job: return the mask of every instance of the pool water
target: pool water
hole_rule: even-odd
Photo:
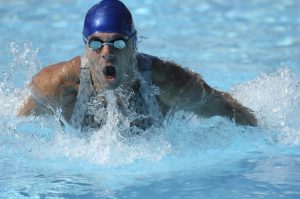
[[[169,116],[164,122],[164,128],[154,129],[140,136],[125,137],[112,127],[115,119],[110,117],[105,129],[97,131],[87,139],[75,136],[71,127],[62,128],[59,121],[60,115],[58,111],[55,116],[29,117],[24,118],[16,116],[16,112],[29,92],[26,86],[34,74],[47,65],[70,59],[85,52],[81,34],[83,21],[86,11],[98,1],[71,0],[55,1],[46,0],[42,1],[33,0],[7,1],[0,0],[0,79],[0,198],[210,198],[300,198],[300,26],[300,2],[296,0],[188,0],[184,1],[172,0],[159,1],[149,0],[141,2],[130,0],[123,1],[132,12],[139,35],[139,51],[174,61],[199,73],[211,86],[230,93],[244,105],[254,110],[260,124],[259,128],[239,126],[224,118],[216,117],[208,119],[199,118],[189,113],[177,112]]]

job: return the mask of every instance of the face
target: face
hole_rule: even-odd
[[[103,89],[116,89],[119,85],[124,84],[129,81],[134,71],[134,55],[135,51],[132,44],[130,40],[128,42],[128,37],[118,33],[97,33],[89,37],[89,41],[86,45],[86,54],[90,64],[90,70],[93,83],[96,91],[100,91]],[[125,47],[121,49],[116,47],[121,47],[125,42]],[[125,41],[123,44],[121,40]],[[97,49],[95,51],[95,45]],[[94,49],[90,48],[93,47]]]

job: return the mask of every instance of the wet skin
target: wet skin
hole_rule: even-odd
[[[202,117],[211,117],[217,115],[233,119],[237,124],[257,126],[257,121],[251,110],[243,106],[237,101],[231,97],[228,93],[222,92],[212,88],[203,80],[201,76],[174,63],[162,60],[158,58],[154,58],[152,64],[152,78],[153,82],[160,90],[160,95],[156,96],[158,103],[163,114],[167,113],[169,109],[175,106],[179,109],[192,112]],[[33,77],[30,85],[32,89],[31,94],[19,111],[19,115],[40,114],[46,113],[51,114],[57,107],[61,107],[62,113],[67,121],[69,121],[73,111],[80,83],[80,72],[81,60],[79,56],[65,62],[63,62],[46,67]],[[104,45],[98,52],[86,47],[86,55],[89,61],[89,66],[91,78],[95,91],[99,92],[104,89],[114,89],[121,85],[131,87],[135,87],[130,84],[134,68],[129,66],[130,58],[133,52],[132,42],[128,42],[125,49],[120,50],[108,45]],[[98,33],[90,37],[100,39],[105,42],[109,42],[119,38],[128,39],[124,36],[116,33]],[[113,67],[113,72],[105,72],[106,67],[109,71]]]

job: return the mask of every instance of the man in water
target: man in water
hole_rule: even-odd
[[[85,126],[100,126],[101,121],[94,118],[95,116],[88,111],[88,104],[95,99],[102,102],[102,107],[106,108],[108,103],[105,97],[98,97],[99,93],[109,90],[114,91],[120,89],[131,90],[133,94],[126,104],[120,97],[116,97],[119,109],[129,108],[140,114],[148,115],[147,121],[133,121],[134,125],[141,127],[150,125],[164,117],[171,110],[181,110],[193,113],[201,117],[222,116],[229,118],[239,124],[257,126],[257,121],[251,110],[243,106],[228,94],[214,89],[207,85],[200,75],[171,62],[163,60],[153,56],[137,52],[137,33],[135,29],[131,13],[123,3],[117,0],[102,0],[91,8],[86,15],[83,30],[83,37],[86,48],[84,55],[76,57],[68,61],[46,67],[33,77],[31,84],[32,93],[19,111],[19,115],[52,113],[59,108],[65,119],[76,127],[81,128]]]

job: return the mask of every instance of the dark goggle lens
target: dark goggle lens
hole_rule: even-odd
[[[89,47],[93,49],[94,50],[98,50],[104,45],[109,45],[114,47],[118,49],[122,49],[125,48],[126,44],[126,41],[122,40],[123,39],[119,39],[117,40],[116,40],[112,42],[104,42],[97,40],[91,40],[89,44]]]

